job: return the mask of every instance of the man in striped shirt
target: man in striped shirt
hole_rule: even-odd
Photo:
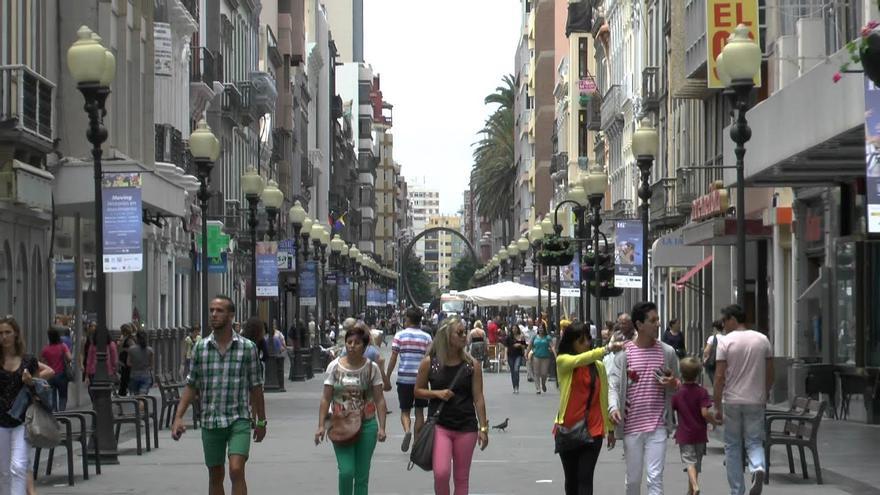
[[[672,428],[671,397],[678,385],[680,376],[677,356],[673,348],[657,340],[660,321],[655,303],[641,302],[634,307],[631,314],[637,333],[635,340],[625,342],[623,351],[614,357],[615,365],[609,375],[609,411],[613,422],[617,425],[616,438],[624,438],[624,451],[627,465],[625,482],[627,495],[639,495],[643,471],[647,468],[648,495],[663,495],[663,471],[665,459],[667,437]]]
[[[406,310],[404,323],[405,327],[394,336],[392,343],[392,352],[387,369],[386,376],[390,377],[400,359],[400,363],[397,372],[397,388],[399,404],[401,411],[401,422],[404,432],[404,437],[401,448],[404,452],[408,451],[412,437],[410,411],[415,407],[415,426],[414,433],[418,433],[425,421],[424,410],[428,405],[427,401],[415,398],[414,390],[419,366],[432,342],[431,336],[419,328],[423,315],[420,309],[414,307]]]

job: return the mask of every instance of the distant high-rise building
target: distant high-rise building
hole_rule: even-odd
[[[439,191],[426,185],[425,178],[419,179],[411,179],[407,180],[408,190],[408,196],[412,209],[412,223],[413,235],[417,235],[421,232],[426,229],[429,218],[440,214],[440,202]],[[420,239],[415,248],[416,255],[424,260],[425,248],[424,239]]]
[[[448,290],[450,279],[450,273],[452,268],[465,253],[464,242],[457,236],[449,232],[441,231],[425,235],[425,269],[431,281],[432,286],[442,292]],[[456,216],[431,215],[427,221],[426,228],[444,227],[458,231],[461,229],[461,218]]]

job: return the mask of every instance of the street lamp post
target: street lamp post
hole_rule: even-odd
[[[339,269],[341,254],[343,250],[346,246],[344,242],[337,233],[330,242],[330,263],[331,269],[334,273],[336,278],[336,287],[338,287],[340,283]],[[339,310],[338,299],[331,296],[331,299],[337,301],[334,305],[334,312],[340,319]],[[338,289],[337,288],[337,296],[338,294]]]
[[[101,446],[101,463],[118,464],[116,439],[113,430],[111,397],[113,384],[107,371],[108,349],[110,337],[106,317],[106,278],[103,265],[102,156],[102,143],[108,139],[108,132],[102,123],[106,112],[106,101],[111,91],[110,86],[115,77],[116,64],[114,55],[100,44],[100,38],[87,27],[83,25],[77,32],[78,39],[69,49],[67,54],[70,71],[85,102],[84,106],[89,122],[86,134],[87,140],[92,144],[94,201],[95,233],[95,272],[97,297],[95,342],[96,348],[96,374],[91,386],[93,394],[93,405],[97,418],[97,438]]]
[[[595,166],[586,176],[582,178],[582,184],[588,199],[590,211],[590,221],[592,228],[593,267],[592,274],[598,290],[599,250],[599,237],[601,233],[599,229],[602,223],[601,214],[602,203],[607,185],[607,175],[601,166]],[[595,299],[596,303],[595,322],[598,329],[601,323],[600,304],[600,299],[597,292]],[[588,303],[586,309],[586,318],[590,320],[590,304]],[[589,286],[587,290],[589,293]]]
[[[197,124],[196,130],[190,135],[190,149],[197,168],[197,174],[200,184],[197,196],[200,202],[201,213],[202,247],[201,259],[202,307],[202,332],[205,337],[210,333],[208,327],[209,320],[208,315],[208,261],[207,218],[208,202],[210,195],[208,188],[208,183],[213,165],[219,156],[220,148],[220,143],[214,135],[204,119]]]
[[[290,209],[288,214],[288,218],[293,230],[293,235],[295,259],[295,264],[297,280],[296,290],[294,294],[294,321],[297,328],[299,324],[299,294],[300,290],[298,276],[301,272],[300,257],[300,236],[302,227],[306,217],[306,213],[300,201],[296,200]]]
[[[558,323],[553,320],[552,301],[552,270],[548,268],[548,280],[547,303],[548,320],[550,320],[548,327],[548,331],[554,331]],[[545,216],[540,224],[543,234],[543,238],[547,238],[555,233],[553,223],[548,216]]]
[[[646,301],[650,299],[648,284],[648,268],[649,224],[649,202],[652,195],[652,190],[649,181],[654,160],[658,153],[659,143],[658,132],[646,117],[638,128],[632,135],[632,151],[640,171],[641,184],[638,190],[639,197],[642,201],[641,208],[642,234],[642,299]]]
[[[529,231],[529,240],[531,241],[532,253],[532,259],[533,267],[536,278],[536,284],[538,289],[537,308],[536,320],[540,321],[542,317],[541,278],[541,270],[538,261],[537,255],[541,247],[543,236],[543,231],[539,223],[535,223]]]
[[[754,85],[754,77],[759,74],[762,56],[760,47],[750,38],[748,26],[739,24],[716,60],[719,75],[731,94],[734,107],[737,111],[737,118],[730,130],[730,137],[735,142],[737,199],[736,204],[737,302],[741,307],[745,307],[746,284],[746,244],[744,167],[745,143],[751,139],[751,131],[746,118],[750,95]]]
[[[249,312],[251,316],[257,316],[256,305],[256,235],[258,223],[257,214],[257,210],[260,199],[260,195],[263,191],[264,187],[263,179],[253,167],[249,167],[245,174],[241,176],[241,187],[246,199],[248,203],[248,225],[253,255],[251,261],[251,286],[248,293],[250,310]]]
[[[262,192],[261,197],[263,203],[266,211],[268,228],[267,233],[270,241],[274,241],[277,233],[275,229],[276,221],[280,208],[283,204],[284,198],[283,192],[278,188],[278,184],[273,180],[269,180],[267,185]],[[270,331],[274,331],[273,320],[280,319],[275,312],[271,311],[270,305],[269,317]],[[253,282],[256,282],[256,272],[254,272],[255,277]]]
[[[516,241],[511,241],[506,250],[508,258],[508,262],[510,270],[510,279],[512,282],[515,281],[515,277],[516,273],[519,263],[519,249]]]

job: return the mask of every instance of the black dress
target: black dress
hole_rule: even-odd
[[[23,370],[27,370],[35,378],[39,368],[39,364],[36,358],[30,355],[22,356],[20,367],[14,372],[10,372],[0,366],[0,427],[7,428],[15,428],[22,424],[22,418],[13,418],[8,413],[19,393],[24,385],[22,381]]]
[[[452,391],[455,395],[447,401],[437,421],[437,425],[450,430],[462,432],[478,432],[478,424],[474,404],[472,385],[472,380],[474,369],[470,363],[464,362],[454,366],[443,366],[437,359],[433,359],[429,376],[429,383],[431,390],[440,390],[449,389],[451,383],[461,367],[466,367]],[[443,401],[439,399],[431,399],[429,406],[429,416],[432,416]]]

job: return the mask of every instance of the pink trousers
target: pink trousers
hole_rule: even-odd
[[[434,490],[436,495],[450,495],[450,474],[454,479],[454,495],[469,495],[469,476],[472,458],[478,438],[477,432],[461,432],[447,429],[437,425],[435,429],[433,451]]]

